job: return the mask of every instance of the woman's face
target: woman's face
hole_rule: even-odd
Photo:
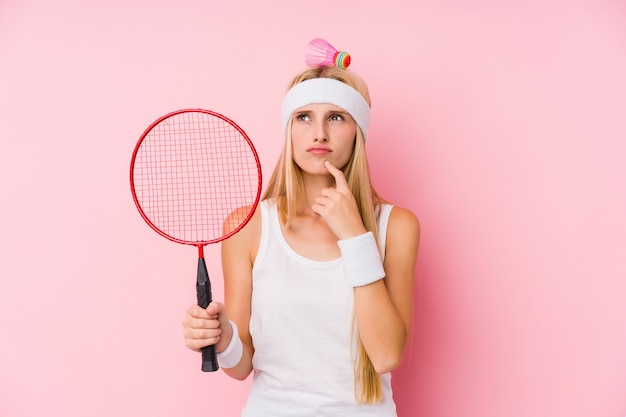
[[[296,110],[292,116],[292,135],[293,157],[296,164],[306,173],[316,175],[330,175],[324,165],[324,161],[328,160],[337,168],[343,168],[351,158],[355,142],[357,127],[356,123],[349,113],[341,108],[331,104],[310,104]]]

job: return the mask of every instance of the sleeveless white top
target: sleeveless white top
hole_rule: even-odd
[[[353,289],[348,284],[342,268],[341,258],[329,261],[315,261],[301,256],[290,247],[282,234],[276,205],[273,200],[261,201],[262,227],[260,245],[253,269],[250,330],[255,350],[252,361],[254,372],[252,387],[246,404],[242,413],[242,417],[318,417],[333,416],[348,417],[357,416],[396,417],[396,408],[392,396],[390,373],[381,375],[384,399],[381,404],[371,405],[355,404],[354,368],[351,332],[353,311]],[[392,205],[382,205],[379,216],[379,237],[383,255],[388,220]]]

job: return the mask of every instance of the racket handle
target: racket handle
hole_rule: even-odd
[[[197,279],[196,284],[197,300],[198,306],[206,309],[212,300],[211,286],[204,258],[199,258],[198,263]],[[216,354],[215,345],[203,347],[202,350],[202,371],[207,372],[217,371],[219,367]]]
[[[201,368],[203,372],[211,372],[218,371],[219,367],[216,354],[215,345],[207,346],[202,349],[202,368]]]

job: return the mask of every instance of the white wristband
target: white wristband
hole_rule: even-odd
[[[237,325],[233,321],[229,321],[232,331],[232,336],[231,340],[225,350],[216,354],[219,365],[223,368],[231,368],[237,365],[241,359],[243,355],[243,346],[241,341],[239,337]]]
[[[344,268],[349,284],[353,287],[358,287],[367,285],[377,281],[385,277],[385,273],[378,248],[373,233],[370,231],[363,234],[351,238],[337,241],[341,251]]]

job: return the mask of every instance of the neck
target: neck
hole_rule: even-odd
[[[298,211],[299,213],[306,214],[314,214],[310,207],[315,203],[315,199],[321,195],[322,189],[335,186],[334,178],[330,175],[303,175],[304,189],[304,200]]]

